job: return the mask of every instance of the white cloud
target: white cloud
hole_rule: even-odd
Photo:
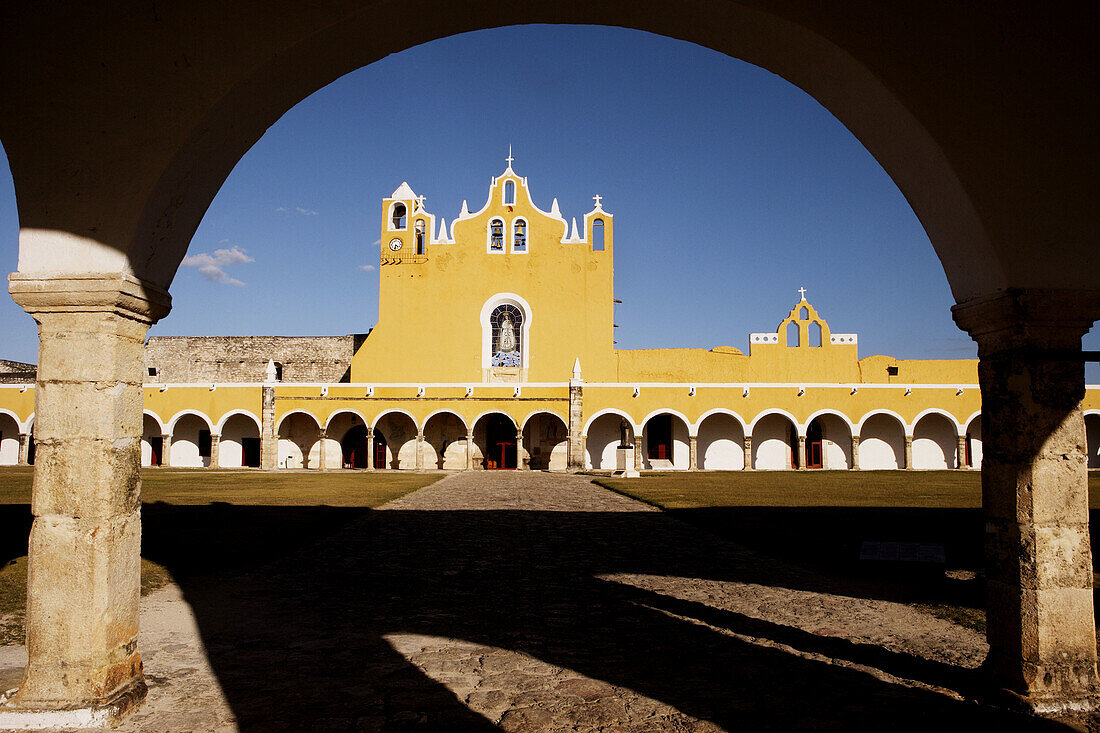
[[[199,253],[185,257],[181,264],[186,267],[195,267],[201,276],[212,282],[242,287],[246,284],[242,281],[231,277],[222,269],[228,265],[244,264],[254,262],[254,258],[235,245],[228,249],[217,249],[212,253]]]
[[[303,216],[318,216],[318,211],[299,206],[297,206],[292,209]],[[280,212],[288,212],[292,210],[286,206],[276,207],[275,211]]]
[[[381,239],[378,239],[373,242],[373,246],[380,246],[381,244]]]
[[[360,270],[368,272],[375,270],[375,266],[370,264],[359,265]]]

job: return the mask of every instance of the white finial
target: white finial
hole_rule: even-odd
[[[572,217],[572,231],[570,239],[575,241],[579,241],[579,237],[578,232],[576,217]]]
[[[596,208],[602,208],[601,205],[602,196],[601,196],[597,194],[592,198],[594,199]]]
[[[806,301],[805,296],[806,290],[804,287],[800,287],[798,291],[799,292],[800,292],[801,297],[801,301]]]
[[[426,198],[424,195],[416,196],[417,208],[423,211],[424,207],[424,202]]]
[[[578,356],[573,367],[572,376],[573,380],[579,380],[581,377],[581,370],[579,358]]]
[[[273,360],[270,358],[265,370],[265,383],[274,383],[276,380],[276,367]]]
[[[509,146],[509,154],[506,160],[508,164],[508,165],[509,170],[514,159],[512,155],[512,147],[510,143]]]
[[[462,208],[460,214],[460,218],[468,217],[470,212],[468,208],[467,201],[463,200]]]
[[[439,224],[439,230],[436,235],[436,241],[444,241],[448,239],[447,232],[447,227],[445,217],[440,217]]]
[[[561,218],[560,213],[558,201],[555,196],[553,200],[552,205],[550,212],[551,215],[557,218]]]

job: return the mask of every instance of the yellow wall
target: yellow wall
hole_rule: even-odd
[[[352,382],[483,382],[481,309],[495,293],[513,293],[524,299],[531,307],[528,368],[523,381],[543,382],[568,380],[576,358],[591,378],[614,379],[613,333],[613,226],[611,214],[593,211],[584,217],[584,242],[561,242],[569,234],[565,220],[537,209],[529,195],[526,181],[508,170],[491,184],[488,199],[482,210],[453,222],[454,244],[426,244],[426,256],[415,257],[415,226],[423,220],[430,240],[438,227],[435,216],[415,207],[415,199],[402,198],[410,215],[404,232],[390,229],[389,212],[395,198],[384,199],[382,209],[379,321],[352,360]],[[506,245],[504,253],[487,252],[487,227],[494,216],[504,220]],[[511,252],[511,223],[519,216],[528,221],[527,253]],[[604,221],[604,251],[594,251],[591,244],[595,219]],[[502,203],[503,187],[508,180],[516,184],[515,206]],[[388,244],[396,238],[403,244],[396,257]]]

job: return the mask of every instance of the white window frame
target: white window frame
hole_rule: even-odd
[[[520,216],[513,219],[510,228],[510,236],[508,246],[511,252],[518,254],[525,254],[529,252],[530,244],[530,225],[525,217]],[[515,241],[516,223],[523,222],[525,229],[525,241],[523,250],[518,250],[514,249]]]
[[[482,368],[486,370],[492,368],[492,326],[490,320],[493,311],[500,305],[508,304],[517,308],[522,312],[524,317],[521,332],[521,369],[526,370],[530,365],[530,329],[533,318],[531,308],[525,299],[515,293],[497,293],[489,298],[482,307],[480,315],[480,321],[482,328]]]

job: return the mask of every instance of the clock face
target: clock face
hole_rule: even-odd
[[[389,246],[390,249],[395,252],[401,250],[403,244],[400,238],[395,238],[390,241]]]

